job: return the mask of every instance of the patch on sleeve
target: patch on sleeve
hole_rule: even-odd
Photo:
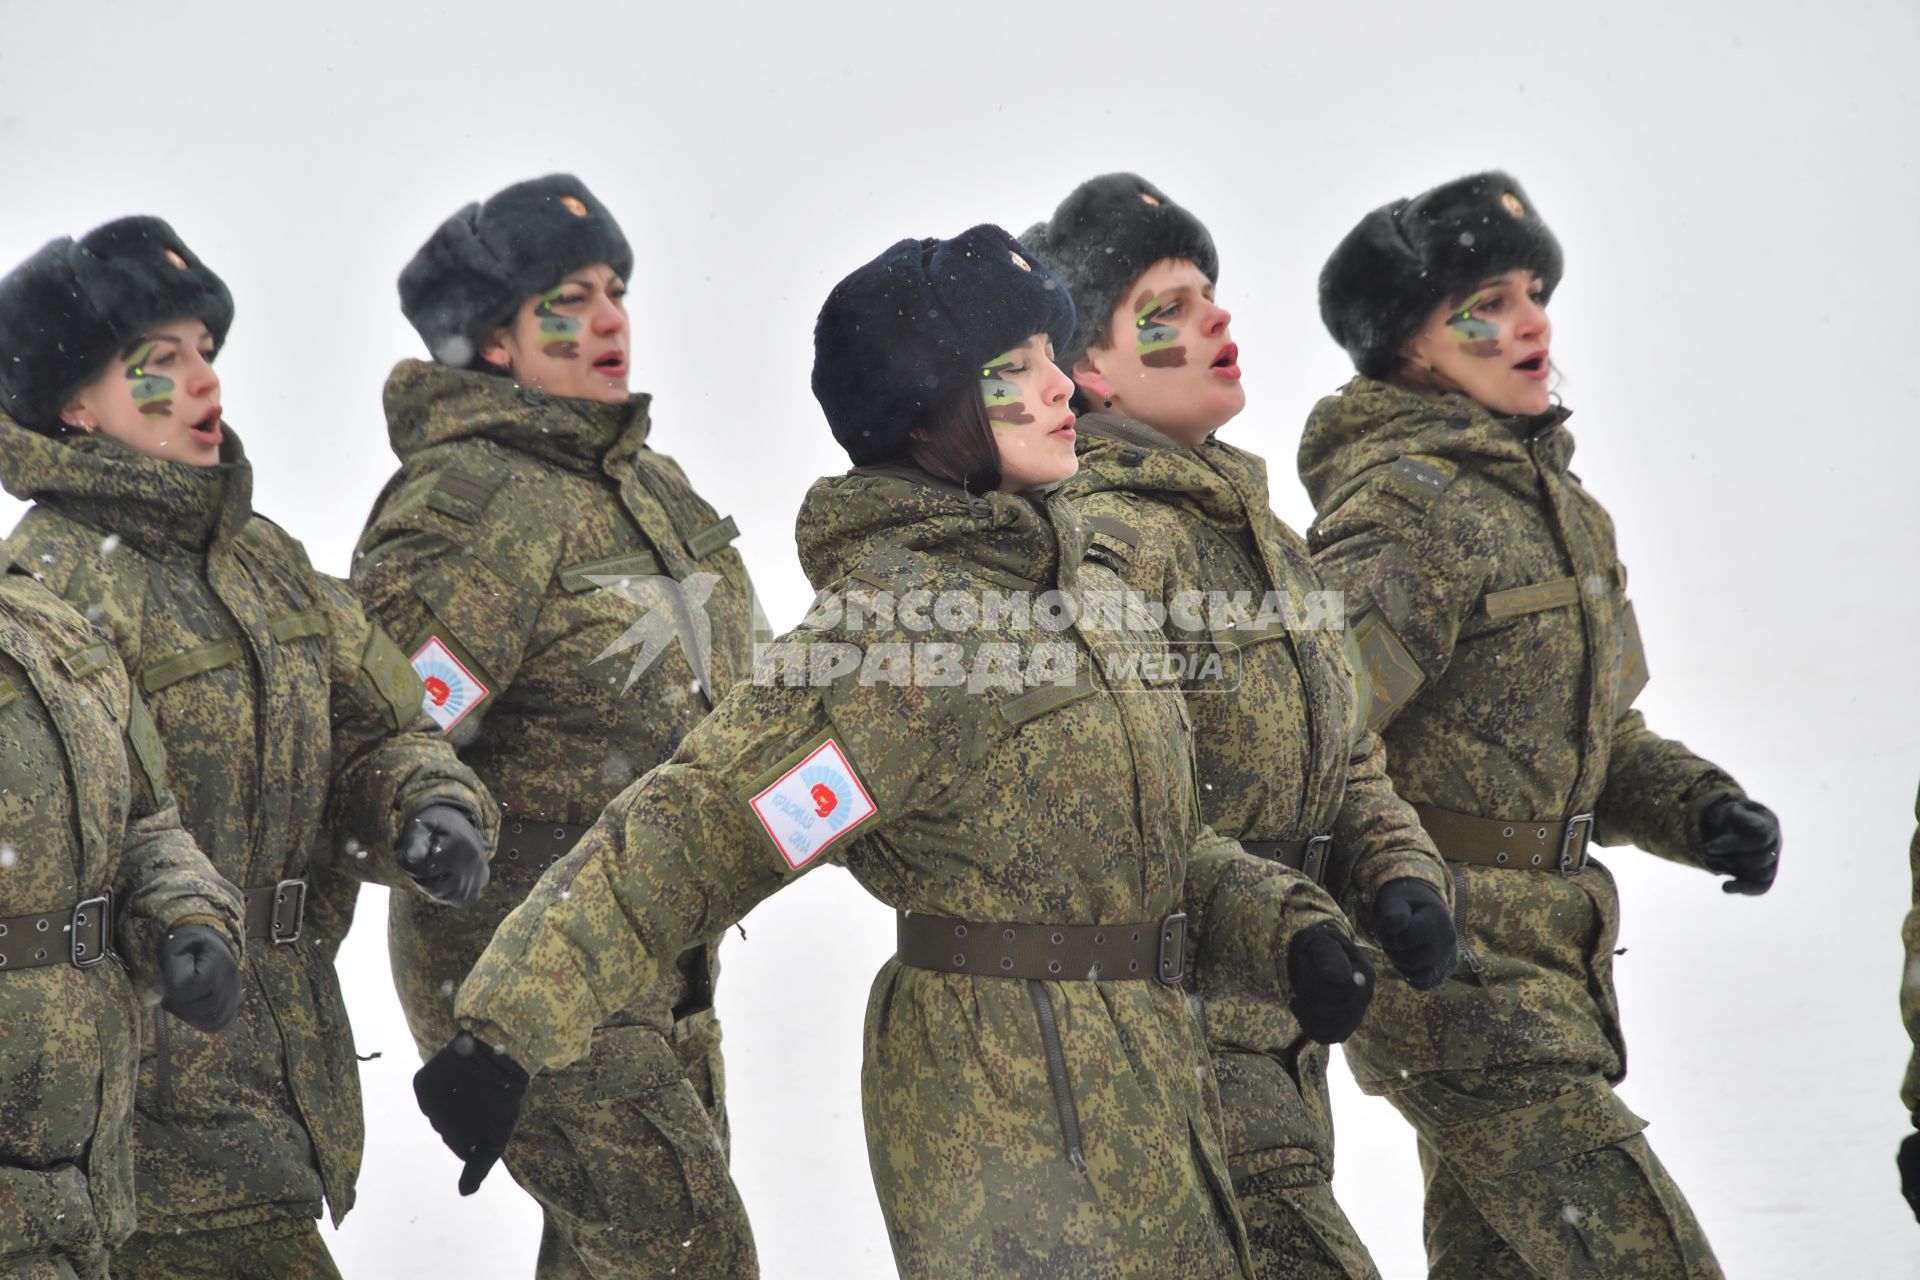
[[[1371,694],[1366,727],[1376,732],[1381,731],[1425,683],[1425,675],[1403,643],[1379,612],[1370,610],[1353,627],[1353,637],[1364,663]]]
[[[831,737],[750,800],[750,806],[791,868],[798,870],[816,858],[824,849],[874,815],[877,809],[836,742]]]
[[[412,657],[410,664],[424,686],[423,710],[440,728],[443,733],[448,733],[490,695],[491,691],[467,664],[460,659],[439,635],[430,635],[426,642]]]
[[[1650,676],[1640,632],[1631,602],[1625,602],[1621,617],[1622,633],[1622,646],[1619,666],[1614,714],[1617,719],[1628,711],[1639,694],[1648,684]]]

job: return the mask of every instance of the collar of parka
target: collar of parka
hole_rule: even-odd
[[[976,496],[907,465],[879,464],[816,480],[805,497],[795,527],[801,564],[815,590],[830,588],[877,551],[895,547],[945,559],[957,559],[1046,588],[1059,585],[1060,565],[1078,566],[1087,534],[1080,517],[1056,485],[1018,495],[996,491]]]
[[[483,438],[566,469],[586,473],[597,472],[610,452],[631,453],[643,446],[650,429],[649,394],[639,393],[618,404],[550,395],[502,376],[456,368],[408,358],[395,365],[383,392],[391,446],[402,462],[427,448],[460,440]]]
[[[1269,509],[1267,468],[1263,458],[1209,436],[1199,445],[1185,448],[1148,424],[1121,414],[1096,412],[1077,420],[1079,471],[1065,484],[1066,491],[1074,500],[1102,491],[1136,492],[1183,509],[1219,528],[1241,528]]]
[[[1338,392],[1321,400],[1310,413],[1299,448],[1298,472],[1317,510],[1324,513],[1339,505],[1370,470],[1408,456],[1441,458],[1468,468],[1483,468],[1492,463],[1521,463],[1564,473],[1574,452],[1574,438],[1564,425],[1571,411],[1558,404],[1538,415],[1497,415],[1464,394],[1426,392],[1357,376]]]
[[[158,558],[201,553],[230,541],[251,516],[252,471],[239,438],[223,420],[219,463],[208,467],[155,458],[100,434],[67,434],[57,437],[34,432],[0,413],[0,483],[16,498],[41,504],[70,519],[125,540],[145,554]]]

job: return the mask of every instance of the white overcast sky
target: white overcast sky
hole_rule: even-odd
[[[1325,254],[1367,208],[1482,167],[1515,172],[1566,248],[1554,348],[1580,449],[1575,468],[1616,517],[1655,676],[1641,702],[1654,725],[1720,761],[1784,818],[1786,860],[1770,897],[1725,898],[1708,878],[1624,849],[1608,856],[1626,901],[1618,974],[1634,1069],[1623,1089],[1736,1277],[1786,1277],[1845,1259],[1852,1275],[1915,1276],[1920,1234],[1897,1195],[1892,1151],[1906,1123],[1895,1096],[1906,1052],[1896,1004],[1920,732],[1916,701],[1916,389],[1920,10],[1912,2],[1512,3],[704,4],[601,3],[60,4],[0,1],[0,270],[47,241],[135,211],[165,216],[234,290],[238,318],[220,362],[227,411],[257,466],[256,503],[339,574],[391,459],[379,391],[392,362],[422,351],[396,307],[396,272],[441,218],[510,182],[559,169],[578,173],[620,218],[634,246],[635,386],[655,392],[655,440],[742,529],[741,547],[776,625],[795,622],[806,598],[791,523],[810,480],[845,467],[807,390],[814,313],[833,281],[891,241],[996,221],[1018,234],[1088,175],[1136,169],[1196,212],[1214,232],[1251,403],[1228,437],[1272,459],[1274,507],[1298,528],[1312,516],[1291,464],[1304,414],[1349,373],[1316,316],[1314,284]],[[890,914],[831,869],[764,905],[726,947],[722,987],[737,1171],[770,1280],[891,1274],[859,1129],[859,1024],[870,976],[891,949]],[[331,1243],[348,1276],[531,1275],[538,1215],[504,1175],[469,1200],[410,1098],[413,1056],[386,973],[382,892],[369,891],[342,960],[364,1066],[370,1134],[360,1205]],[[1338,1193],[1390,1279],[1423,1273],[1411,1131],[1341,1077]],[[21,509],[0,495],[0,530]]]

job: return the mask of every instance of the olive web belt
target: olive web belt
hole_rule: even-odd
[[[1542,822],[1483,818],[1423,805],[1413,806],[1444,859],[1491,867],[1553,871],[1572,876],[1585,868],[1594,819],[1590,812],[1567,819]]]
[[[1186,915],[1175,912],[1156,922],[1097,925],[1052,925],[1029,923],[981,923],[908,913],[898,915],[897,956],[904,965],[936,971],[1033,980],[1100,981],[1154,978],[1176,986],[1185,975]]]

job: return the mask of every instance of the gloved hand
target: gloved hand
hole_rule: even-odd
[[[432,900],[447,905],[463,905],[478,900],[489,879],[488,851],[484,840],[468,814],[456,805],[436,801],[420,807],[405,822],[403,835],[395,853],[397,864]]]
[[[169,931],[158,944],[157,956],[162,985],[162,1006],[177,1018],[202,1032],[213,1033],[224,1029],[236,1016],[242,999],[242,973],[232,947],[218,930],[202,924],[186,924]]]
[[[1324,921],[1299,932],[1289,945],[1288,968],[1294,994],[1290,1007],[1305,1033],[1313,1040],[1327,1045],[1343,1041],[1360,1025],[1373,994],[1376,973],[1368,960],[1338,926]]]
[[[1914,1132],[1907,1135],[1900,1145],[1897,1156],[1897,1163],[1901,1176],[1902,1194],[1915,1214],[1916,1220],[1920,1220],[1920,1132]],[[1916,1130],[1920,1130],[1920,1111],[1913,1116]]]
[[[462,1030],[415,1074],[413,1085],[418,1105],[447,1146],[465,1162],[458,1186],[461,1196],[472,1195],[504,1152],[516,1124],[530,1076],[508,1056],[490,1049]]]
[[[1453,973],[1457,959],[1457,941],[1453,920],[1443,898],[1425,882],[1409,877],[1390,880],[1377,893],[1373,909],[1373,935],[1394,966],[1416,990],[1429,991],[1439,986]]]
[[[1733,877],[1721,886],[1724,892],[1751,895],[1765,894],[1776,877],[1782,838],[1777,818],[1769,808],[1749,798],[1726,796],[1713,803],[1702,816],[1703,843],[1699,855],[1704,866],[1711,872]]]

